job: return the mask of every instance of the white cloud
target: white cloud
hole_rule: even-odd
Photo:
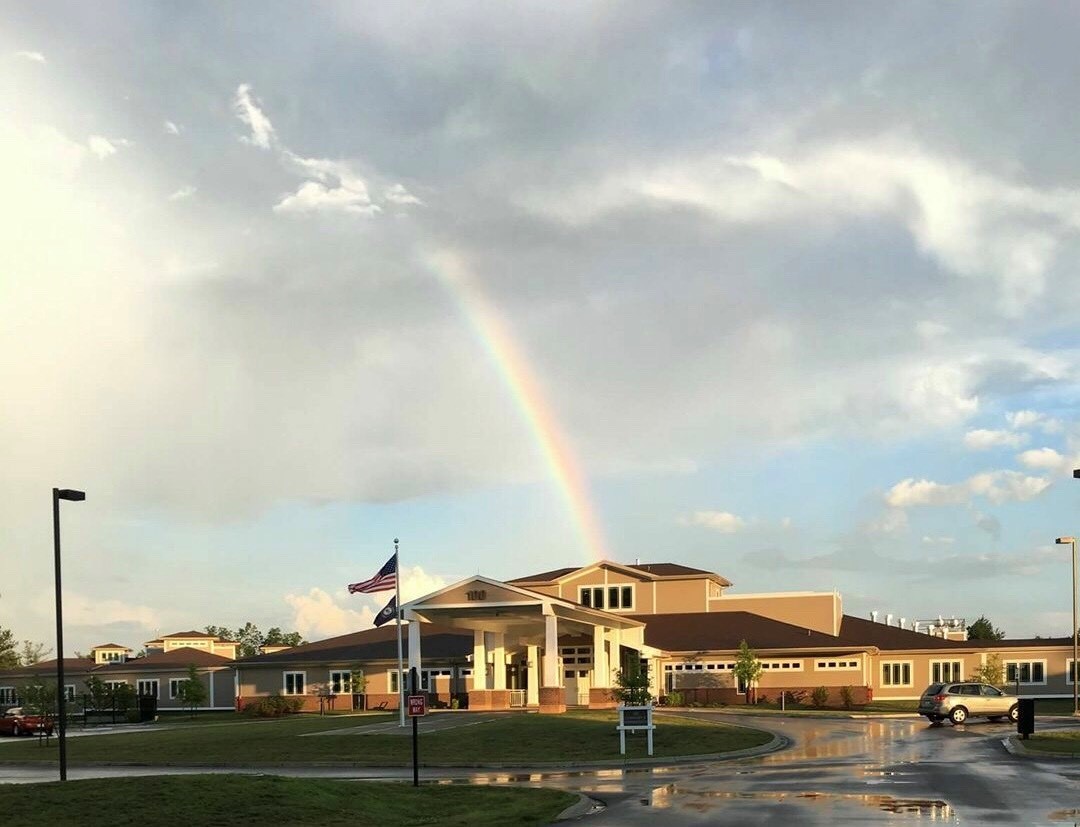
[[[1050,479],[1025,475],[1021,472],[1012,470],[997,470],[977,474],[960,483],[944,484],[924,479],[918,480],[908,478],[894,485],[885,496],[885,502],[892,508],[907,508],[915,506],[940,506],[970,502],[973,497],[984,497],[997,505],[1011,500],[1023,502],[1033,499],[1052,485]]]
[[[1026,434],[1003,430],[976,429],[967,432],[962,440],[966,448],[973,450],[985,450],[997,447],[1018,447],[1029,441]]]
[[[906,511],[898,507],[890,507],[879,517],[869,522],[865,527],[868,532],[874,534],[895,535],[906,531],[909,523]]]
[[[336,211],[369,216],[381,212],[381,208],[371,202],[366,187],[361,180],[358,187],[353,183],[342,182],[332,188],[317,181],[308,181],[300,185],[296,192],[283,197],[272,209],[279,213],[290,213],[331,212]]]
[[[119,138],[108,138],[98,135],[92,135],[88,137],[87,145],[91,152],[100,159],[104,159],[116,153],[120,147],[127,148],[133,146],[133,142],[127,139]]]
[[[411,193],[401,183],[396,183],[383,189],[383,198],[388,202],[401,205],[423,205],[422,201]]]
[[[1005,416],[1008,423],[1013,429],[1022,429],[1029,428],[1041,422],[1044,418],[1044,414],[1031,410],[1022,410],[1005,413]]]
[[[172,201],[177,201],[189,198],[197,192],[197,188],[192,185],[185,185],[169,195],[167,200]]]
[[[955,543],[955,538],[950,536],[934,536],[924,535],[922,538],[922,543],[928,545],[951,545]]]
[[[687,518],[682,519],[684,523],[704,527],[722,533],[728,534],[740,531],[746,527],[746,521],[742,518],[729,512],[707,510],[695,512]]]
[[[268,150],[276,141],[276,136],[274,128],[270,120],[259,107],[251,93],[251,88],[249,84],[241,84],[237,89],[233,103],[233,108],[236,115],[250,128],[251,132],[250,136],[241,136],[240,141]]]
[[[371,626],[376,613],[383,608],[394,594],[392,590],[371,595],[343,595],[340,599],[315,586],[305,594],[288,594],[283,598],[293,611],[293,625],[306,639],[315,640],[362,630]],[[400,589],[402,604],[445,587],[447,583],[441,576],[429,574],[420,566],[410,567],[406,566],[401,569]]]
[[[1047,447],[1036,449],[1031,449],[1023,452],[1018,456],[1018,460],[1027,467],[1051,470],[1059,470],[1066,464],[1066,458],[1056,450]]]
[[[163,127],[164,131],[168,134],[176,135],[180,134],[180,127],[174,122],[170,120],[164,120]]]
[[[44,64],[47,62],[45,57],[41,52],[35,51],[21,50],[14,53],[15,57],[37,63]]]

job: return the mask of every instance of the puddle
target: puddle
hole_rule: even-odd
[[[1047,815],[1047,819],[1052,822],[1057,823],[1063,822],[1076,824],[1080,823],[1080,808],[1073,808],[1071,809],[1063,809],[1052,811]]]
[[[687,809],[702,813],[717,809],[717,801],[766,801],[780,803],[818,805],[853,804],[877,810],[883,813],[903,815],[940,823],[957,822],[957,817],[952,807],[945,801],[934,799],[896,797],[891,795],[822,793],[813,791],[805,792],[748,792],[683,790],[673,783],[653,790],[650,796],[639,799],[641,805],[664,809],[675,808]],[[1072,817],[1061,817],[1057,821],[1068,820]],[[1080,811],[1058,811],[1064,814]]]

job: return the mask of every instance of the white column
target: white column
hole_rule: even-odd
[[[545,642],[543,660],[543,687],[558,687],[562,685],[560,680],[558,660],[558,637],[557,618],[553,615],[546,615],[545,620]]]
[[[417,671],[417,681],[421,680],[420,672],[422,664],[421,650],[420,621],[413,619],[408,623],[408,665],[410,672],[414,667]],[[412,685],[408,683],[409,678],[407,676],[406,681],[406,690],[409,692],[413,691]]]
[[[614,686],[616,683],[616,674],[621,666],[621,632],[618,628],[610,631],[610,638],[611,652],[609,660],[609,686]]]
[[[540,668],[539,667],[539,647],[536,645],[527,645],[527,651],[528,673],[526,702],[528,706],[537,706],[539,702]]]
[[[472,688],[475,690],[484,690],[488,689],[487,676],[487,649],[485,643],[485,632],[475,629],[474,634],[473,659],[473,684]]]
[[[610,686],[610,672],[606,647],[606,641],[605,628],[601,626],[593,626],[593,666],[592,687],[606,688]]]
[[[506,690],[506,668],[505,645],[505,635],[501,633],[490,633],[490,638],[486,641],[492,652],[493,658],[493,681],[492,688],[496,690]]]

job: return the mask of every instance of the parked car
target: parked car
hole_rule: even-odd
[[[1014,723],[1018,717],[1018,699],[990,685],[970,682],[933,683],[922,693],[917,711],[933,722],[940,722],[947,718],[954,724],[964,723],[969,717],[976,716],[988,717],[992,722],[1007,718]]]
[[[43,732],[49,736],[53,733],[54,725],[52,719],[27,713],[20,707],[14,707],[7,710],[0,718],[0,734],[15,736],[37,734]]]

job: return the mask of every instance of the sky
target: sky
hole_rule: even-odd
[[[838,589],[847,613],[919,618],[987,616],[1012,637],[1069,634],[1071,551],[1053,538],[1080,532],[1080,422],[1079,157],[1080,9],[1062,3],[591,3],[4,3],[0,41],[0,626],[54,646],[51,487],[85,489],[87,501],[62,505],[65,651],[113,641],[137,648],[156,635],[212,625],[294,628],[311,640],[365,628],[389,595],[348,596],[345,584],[373,576],[399,539],[405,600],[476,573],[503,579],[599,559],[677,562],[721,573],[738,593]]]

